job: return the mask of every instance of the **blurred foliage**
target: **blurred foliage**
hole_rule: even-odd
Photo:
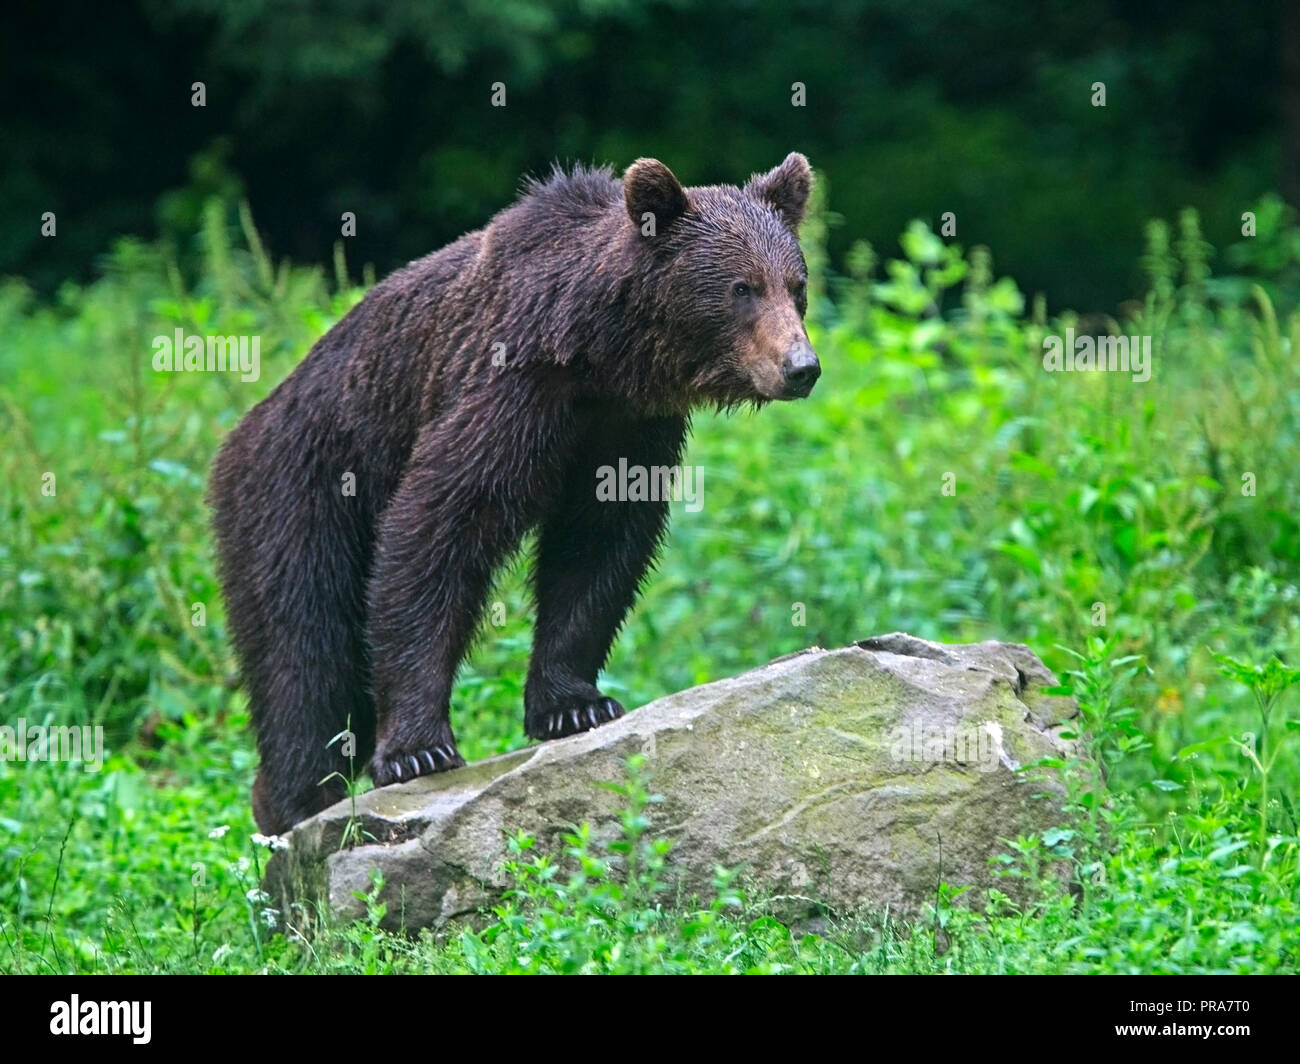
[[[1134,5],[1117,0],[1024,4],[1016,0],[555,0],[389,0],[383,3],[342,0],[136,0],[106,7],[19,3],[0,42],[0,74],[14,103],[0,117],[8,164],[0,176],[0,272],[19,273],[48,294],[66,278],[90,279],[96,258],[118,235],[164,236],[184,259],[205,198],[243,186],[276,253],[327,264],[344,210],[358,216],[348,260],[386,271],[479,225],[508,201],[522,174],[544,172],[555,159],[626,165],[642,154],[662,156],[688,183],[733,182],[802,149],[830,184],[850,226],[831,233],[828,254],[842,270],[853,233],[890,249],[902,219],[956,214],[959,240],[993,246],[1027,292],[1045,291],[1055,305],[1107,311],[1141,282],[1135,271],[1144,219],[1195,205],[1215,244],[1236,236],[1245,205],[1292,176],[1280,171],[1282,0],[1258,0],[1248,13],[1210,0]],[[45,210],[60,218],[57,239],[39,236]],[[193,82],[206,84],[207,107],[190,106]],[[507,107],[489,105],[496,82],[506,85]],[[793,83],[806,85],[807,106],[791,106]],[[1090,103],[1096,81],[1108,87],[1104,109]]]

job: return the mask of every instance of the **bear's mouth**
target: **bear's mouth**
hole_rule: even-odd
[[[691,376],[689,390],[692,395],[692,406],[701,403],[715,405],[720,409],[730,409],[748,403],[761,406],[774,401],[794,401],[805,398],[811,393],[820,374],[820,368],[810,351],[811,366],[798,373],[798,367],[784,374],[778,364],[763,363],[755,366],[732,358],[703,365]]]

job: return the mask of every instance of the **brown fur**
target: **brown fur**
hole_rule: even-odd
[[[390,275],[318,342],[292,374],[232,431],[215,463],[210,489],[223,587],[262,755],[253,806],[261,830],[280,833],[343,795],[340,784],[321,780],[347,764],[328,743],[349,722],[378,785],[460,765],[448,713],[453,678],[475,631],[493,573],[530,528],[538,528],[535,644],[524,697],[527,734],[544,739],[584,730],[623,713],[594,683],[666,529],[667,503],[596,501],[596,470],[603,465],[679,466],[693,406],[725,407],[807,395],[818,370],[802,326],[806,269],[794,235],[812,185],[807,160],[794,154],[744,187],[683,188],[662,162],[638,159],[620,181],[605,170],[576,170],[526,184],[519,200],[484,227]],[[355,474],[356,496],[341,492],[345,473]],[[497,343],[505,344],[504,366],[492,363]],[[642,235],[646,214],[654,215],[654,236]]]

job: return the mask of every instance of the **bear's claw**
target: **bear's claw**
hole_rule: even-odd
[[[452,744],[443,744],[434,747],[418,749],[409,753],[402,753],[395,756],[376,757],[372,765],[372,777],[377,787],[413,779],[422,776],[450,770],[465,766],[465,761]]]
[[[527,723],[526,730],[531,737],[543,740],[556,739],[587,731],[623,716],[626,711],[615,699],[602,697],[592,702],[584,702],[580,706],[558,709],[542,715]]]

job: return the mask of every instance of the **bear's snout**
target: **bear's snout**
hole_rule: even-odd
[[[806,397],[812,390],[821,373],[820,364],[816,354],[806,340],[800,339],[787,351],[782,366],[782,371],[784,386],[781,399],[797,399]]]
[[[764,400],[796,400],[809,395],[821,373],[820,363],[793,305],[771,308],[758,319],[748,342],[742,349],[741,361],[747,371],[753,391]]]

